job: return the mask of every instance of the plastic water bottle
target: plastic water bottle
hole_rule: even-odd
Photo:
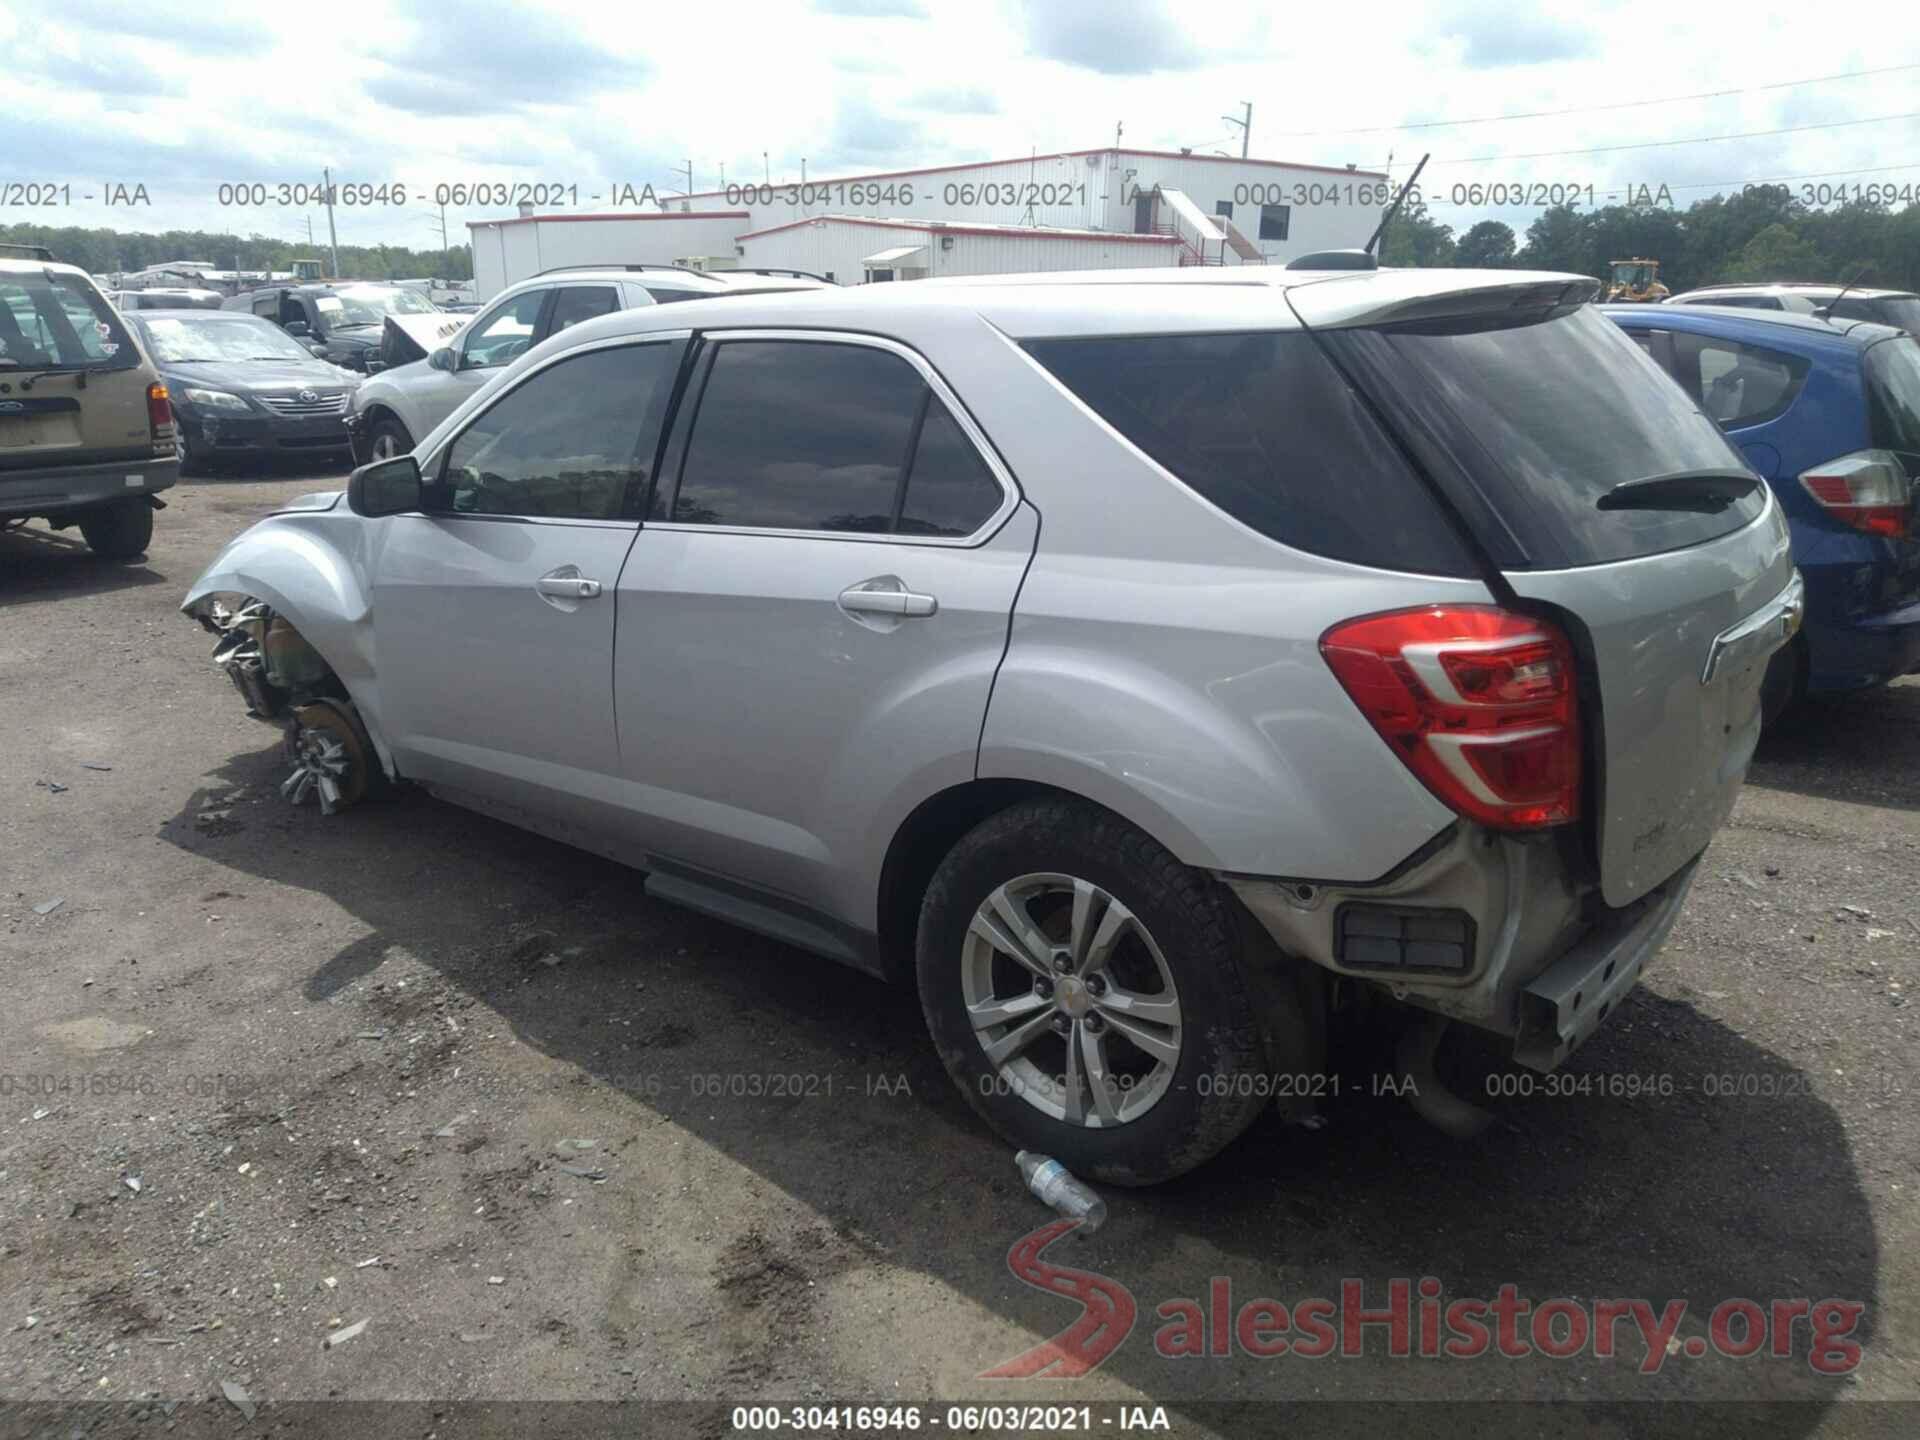
[[[1070,1173],[1057,1159],[1022,1150],[1015,1154],[1016,1163],[1030,1191],[1063,1217],[1080,1219],[1081,1223],[1076,1233],[1082,1236],[1090,1234],[1104,1224],[1107,1217],[1107,1206],[1100,1196]]]

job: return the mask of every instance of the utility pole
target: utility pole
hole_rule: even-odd
[[[1116,122],[1114,149],[1117,151],[1121,148],[1121,139],[1123,132],[1123,126],[1124,122]]]
[[[1244,110],[1244,118],[1225,116],[1220,117],[1226,122],[1242,129],[1242,145],[1241,158],[1248,158],[1250,139],[1252,106],[1251,102],[1243,102]]]
[[[331,260],[331,276],[338,279],[340,272],[333,200],[333,192],[330,175],[330,169],[323,169],[323,179],[328,220]]]
[[[686,178],[686,184],[685,195],[690,199],[693,192],[693,165],[689,158],[684,167]],[[684,204],[682,209],[689,208]]]
[[[763,149],[763,176],[766,183],[770,186],[770,161],[768,151]]]
[[[719,165],[719,188],[723,193],[726,187],[724,167],[724,160]]]

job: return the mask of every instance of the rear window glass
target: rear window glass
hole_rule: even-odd
[[[1866,361],[1870,406],[1871,433],[1874,446],[1901,452],[1910,474],[1920,474],[1920,339],[1888,339],[1868,349]]]
[[[43,274],[11,274],[0,277],[0,372],[68,368],[130,368],[140,361],[116,313],[101,294],[81,278],[50,271]]]
[[[1459,500],[1467,514],[1492,512],[1523,552],[1502,563],[1548,569],[1604,563],[1701,544],[1749,524],[1765,507],[1765,487],[1756,487],[1736,501],[1704,502],[1690,509],[1599,509],[1597,502],[1620,484],[1693,470],[1748,471],[1745,462],[1716,425],[1635,343],[1593,306],[1580,306],[1539,318],[1432,322],[1377,330],[1337,332],[1333,341],[1429,430],[1458,468],[1436,467],[1441,484],[1466,488]]]
[[[1300,550],[1380,568],[1453,575],[1473,574],[1473,559],[1437,501],[1311,336],[1297,331],[1030,341],[1027,351],[1131,443],[1213,504],[1259,533]]]

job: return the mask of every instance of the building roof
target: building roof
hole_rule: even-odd
[[[538,223],[557,223],[616,220],[751,220],[750,211],[636,211],[589,213],[546,213],[467,222],[470,229]]]
[[[735,239],[743,241],[804,227],[831,224],[897,230],[928,234],[936,232],[1004,236],[1026,239],[1055,239],[1176,245],[1181,243],[1175,236],[1041,226],[1009,226],[950,221],[827,215],[810,217],[742,234]]]
[[[1365,170],[1350,166],[1331,166],[1289,161],[1176,152],[1125,147],[1104,147],[1096,149],[1079,150],[981,160],[890,171],[807,178],[805,186],[814,187],[900,179],[1015,164],[1023,164],[1111,155],[1182,161],[1194,161],[1302,171],[1372,180],[1386,180],[1385,172]],[[671,197],[677,201],[727,196],[728,189],[697,191]],[[736,198],[742,190],[764,188],[748,182],[730,187]],[[801,184],[797,181],[770,182],[776,191]]]

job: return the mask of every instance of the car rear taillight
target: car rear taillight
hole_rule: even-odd
[[[172,444],[174,422],[170,402],[169,392],[165,384],[153,381],[147,388],[147,400],[151,436],[157,446],[163,440]]]
[[[1899,457],[1886,450],[1865,450],[1818,465],[1799,477],[1801,485],[1836,520],[1862,532],[1887,538],[1902,539],[1910,533],[1912,502],[1911,485]]]
[[[1334,674],[1372,725],[1423,783],[1461,816],[1503,829],[1535,829],[1567,823],[1579,817],[1581,755],[1575,670],[1571,646],[1560,630],[1545,622],[1490,606],[1432,606],[1371,616],[1339,624],[1324,633],[1319,646]]]

